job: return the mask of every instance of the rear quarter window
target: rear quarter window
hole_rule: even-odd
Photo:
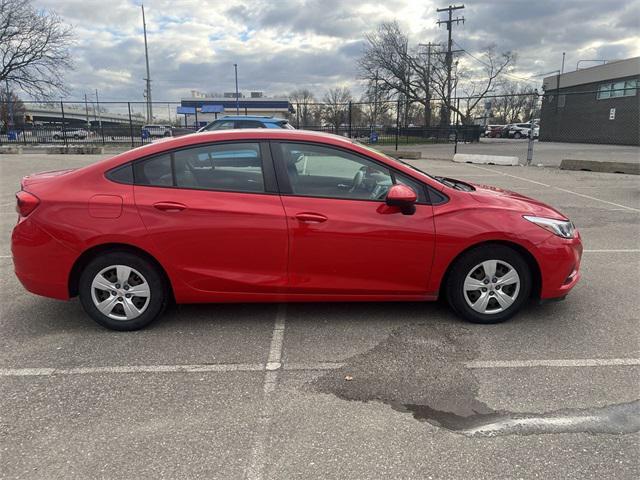
[[[133,177],[133,167],[131,163],[126,164],[111,170],[106,173],[106,176],[108,179],[117,183],[130,184],[134,184]]]

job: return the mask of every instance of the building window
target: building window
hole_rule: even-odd
[[[558,97],[558,108],[565,107],[566,101],[566,95],[564,94],[560,94]]]
[[[638,80],[631,80],[629,81],[625,81],[603,84],[599,86],[597,94],[597,99],[606,99],[627,96],[635,96],[638,85]]]

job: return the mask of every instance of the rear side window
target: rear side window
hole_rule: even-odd
[[[234,121],[218,121],[211,124],[210,124],[206,127],[205,128],[206,131],[217,130],[233,129],[235,128]]]
[[[220,190],[257,193],[265,191],[260,147],[258,143],[232,143],[234,144],[211,145],[181,150],[174,152],[174,165],[176,186],[186,188],[192,188],[208,190]]]
[[[134,177],[136,185],[165,186],[173,186],[172,170],[171,163],[171,154],[164,154],[134,163]]]
[[[255,121],[243,120],[241,121],[236,121],[236,128],[242,129],[257,128],[265,128],[264,124],[258,121]]]

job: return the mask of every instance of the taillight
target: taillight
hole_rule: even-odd
[[[26,217],[39,205],[40,201],[36,196],[28,192],[24,191],[20,191],[16,193],[17,202],[16,209],[20,216]]]

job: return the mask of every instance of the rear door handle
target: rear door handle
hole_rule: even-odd
[[[153,204],[154,208],[162,211],[169,212],[178,212],[183,210],[187,208],[186,205],[180,203],[167,201],[165,202],[158,202]]]
[[[325,222],[328,218],[323,215],[315,213],[303,212],[305,213],[299,213],[294,216],[299,221],[305,223],[320,223]]]

